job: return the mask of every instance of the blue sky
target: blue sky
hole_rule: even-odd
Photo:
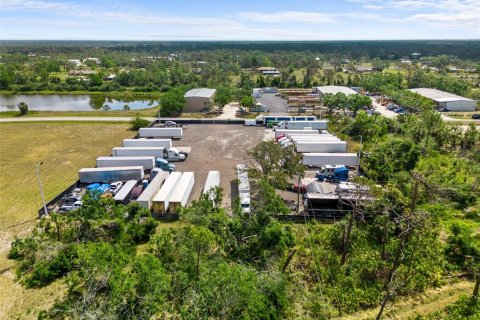
[[[480,39],[480,0],[334,0],[330,1],[320,0],[261,1],[205,0],[194,1],[180,0],[109,1],[25,0],[0,0],[0,39],[95,40],[344,40],[423,39]]]

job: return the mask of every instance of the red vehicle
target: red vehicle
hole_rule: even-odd
[[[134,187],[131,194],[131,199],[137,199],[139,197],[143,190],[143,186],[142,185],[138,185]]]
[[[278,140],[286,136],[283,134],[274,139],[278,142]]]
[[[294,192],[298,192],[298,184],[296,183],[290,186],[290,190]],[[307,185],[301,185],[300,188],[300,193],[304,194],[305,192],[306,194],[307,189]]]

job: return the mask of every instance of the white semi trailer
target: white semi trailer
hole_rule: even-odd
[[[152,206],[152,200],[154,197],[159,191],[162,185],[168,177],[170,173],[163,171],[158,173],[155,176],[141,194],[136,200],[137,204],[138,202],[140,206],[150,209]]]
[[[130,201],[130,196],[132,192],[134,187],[137,185],[138,181],[134,180],[128,180],[115,195],[114,197],[115,203],[119,203],[126,204]]]
[[[113,181],[140,180],[144,178],[144,170],[142,166],[132,166],[128,167],[115,167],[93,168],[83,168],[78,172],[79,178],[80,183],[89,183],[100,182]]]
[[[212,189],[219,186],[220,184],[220,175],[219,171],[209,171],[202,193],[207,193]]]
[[[319,131],[317,130],[303,130],[277,129],[279,130],[275,130],[275,138],[277,138],[281,136],[286,136],[289,134],[306,134],[311,135],[309,134],[315,135],[319,135]]]
[[[169,202],[169,213],[173,214],[178,213],[178,211],[181,207],[185,207],[192,192],[195,181],[193,172],[184,172],[178,183],[175,188]]]
[[[183,161],[186,159],[186,155],[174,148],[166,149],[168,148],[154,147],[114,147],[112,150],[112,155],[115,157],[121,157],[144,156],[152,156],[156,158],[161,158],[165,159],[169,161]]]
[[[283,121],[279,122],[275,128],[282,129],[298,129],[309,128],[317,130],[323,130],[327,129],[328,120],[316,120],[314,121]]]
[[[347,148],[347,143],[343,141],[339,141],[311,142],[307,142],[303,141],[296,144],[296,148],[297,152],[304,153],[345,153]]]
[[[152,211],[157,214],[165,214],[168,210],[169,205],[169,201],[182,175],[182,172],[172,172],[168,177],[163,185],[158,192],[154,197],[152,201]]]
[[[139,131],[139,136],[143,138],[181,138],[183,135],[183,129],[178,127],[170,127],[168,128],[140,128]]]
[[[136,157],[98,157],[96,160],[96,164],[98,168],[105,167],[115,167],[136,166],[143,166],[144,170],[152,170],[155,166],[155,157],[151,156],[140,156]]]
[[[124,139],[123,142],[123,147],[157,147],[172,148],[172,140],[170,139],[149,139],[141,138],[139,139]]]
[[[358,155],[355,153],[303,153],[303,164],[307,166],[320,167],[324,165],[343,165],[348,167],[351,166],[358,166]]]

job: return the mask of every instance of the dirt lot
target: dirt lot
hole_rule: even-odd
[[[221,186],[225,194],[223,205],[227,207],[231,207],[232,191],[233,188],[233,198],[236,194],[235,186],[232,188],[233,182],[236,178],[236,165],[239,163],[251,163],[246,153],[247,150],[252,148],[263,140],[264,128],[260,127],[248,127],[241,125],[210,125],[204,124],[194,125],[183,125],[184,135],[180,140],[173,142],[173,146],[191,146],[192,150],[185,162],[176,163],[176,171],[193,171],[195,174],[195,185],[191,196],[190,201],[197,199],[200,195],[206,180],[209,171],[214,170],[220,171]]]

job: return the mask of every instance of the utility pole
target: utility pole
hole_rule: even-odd
[[[301,181],[302,175],[300,174],[298,175],[297,192],[297,208],[296,213],[299,214],[300,202],[300,195],[301,185]]]
[[[364,136],[360,135],[360,147],[358,152],[357,163],[357,176],[359,176],[360,161],[362,146],[363,141],[363,137]]]
[[[44,211],[44,215],[48,215],[48,212],[44,195],[42,183],[41,183],[39,167],[43,164],[43,162],[39,162],[41,163],[35,165],[35,168],[38,182],[41,196],[43,204]]]

